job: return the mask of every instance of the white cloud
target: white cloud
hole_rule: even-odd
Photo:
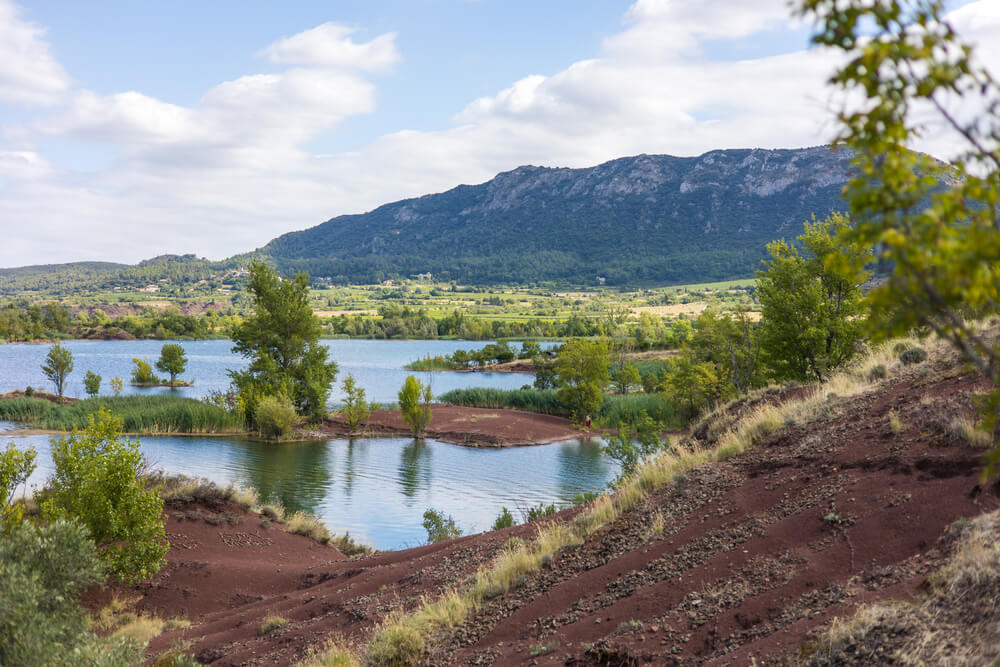
[[[366,43],[355,43],[350,37],[356,29],[329,22],[271,44],[260,52],[272,62],[321,67],[355,69],[366,71],[376,71],[390,68],[399,62],[400,57],[395,45],[396,33],[383,34]]]
[[[22,19],[18,7],[8,0],[0,0],[0,102],[4,101],[33,106],[55,104],[69,87],[69,78],[63,69],[50,53],[48,45],[44,39],[44,30],[38,26]]]
[[[629,10],[622,32],[607,39],[599,52],[550,76],[527,74],[496,94],[471,101],[437,131],[393,131],[349,153],[323,157],[309,154],[309,143],[350,117],[375,109],[376,88],[363,74],[388,67],[399,58],[391,35],[356,45],[347,30],[330,23],[273,44],[263,51],[272,61],[295,64],[283,72],[240,77],[209,88],[194,106],[180,106],[133,92],[105,96],[78,90],[63,109],[26,129],[5,128],[0,138],[0,222],[33,232],[7,235],[0,251],[0,266],[83,259],[136,260],[163,252],[191,252],[219,258],[258,247],[281,233],[305,228],[339,214],[363,211],[390,201],[481,181],[522,164],[581,167],[637,152],[694,155],[717,148],[753,147],[778,148],[821,144],[833,138],[833,96],[825,83],[837,64],[837,54],[813,50],[739,61],[714,61],[705,40],[744,37],[790,24],[784,0],[717,0],[711,3],[640,0]],[[28,136],[107,142],[121,149],[112,168],[93,174],[73,173],[46,162]],[[990,37],[1000,31],[1000,1],[979,0],[952,15],[959,31],[977,41],[984,63],[1000,73],[1000,45]],[[925,148],[941,156],[952,145],[935,135]]]

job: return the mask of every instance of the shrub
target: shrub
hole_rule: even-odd
[[[111,643],[102,648],[98,646],[101,642],[87,632],[86,616],[75,598],[86,588],[103,581],[104,575],[96,546],[88,537],[85,527],[72,522],[58,521],[46,526],[37,527],[27,522],[17,525],[0,543],[0,599],[3,603],[0,619],[0,665],[92,664],[85,655],[107,654]],[[134,645],[115,642],[120,647],[113,652],[137,657]],[[124,661],[117,664],[132,664]]]
[[[289,400],[280,397],[266,396],[260,400],[256,408],[255,421],[262,437],[277,439],[288,436],[299,421],[294,407]]]
[[[461,530],[458,529],[452,517],[433,509],[427,509],[423,515],[423,526],[427,532],[428,536],[428,543],[432,544],[456,538],[461,536]]]
[[[905,350],[899,354],[899,358],[904,364],[911,365],[921,363],[927,359],[927,351],[920,347],[913,347]]]
[[[134,366],[131,375],[131,383],[135,385],[145,386],[150,385],[159,385],[162,381],[153,372],[152,365],[148,362],[140,358],[133,358],[133,362]]]
[[[898,357],[910,347],[909,343],[902,341],[895,343],[892,349],[894,354]]]
[[[169,545],[164,538],[163,503],[156,488],[147,488],[140,476],[144,461],[137,442],[122,438],[122,421],[101,408],[96,415],[90,415],[88,428],[54,440],[51,449],[55,470],[48,482],[49,488],[41,505],[43,516],[49,519],[74,519],[83,524],[101,550],[101,556],[111,573],[122,581],[133,582],[150,577],[161,568]]]
[[[23,486],[35,468],[36,451],[30,447],[23,451],[17,449],[14,443],[10,443],[5,451],[0,452],[0,535],[4,534],[20,523],[23,512],[23,506],[12,502],[18,487]]]
[[[24,392],[24,396],[27,397],[33,397],[34,395],[34,389],[30,385],[25,388]]]
[[[259,634],[262,635],[268,634],[286,625],[290,622],[282,616],[268,616],[262,624],[259,630]]]
[[[870,382],[874,382],[878,380],[885,379],[887,376],[887,367],[883,364],[879,364],[872,367],[869,372],[868,379]]]
[[[514,520],[513,516],[507,508],[503,507],[501,512],[493,523],[491,530],[496,531],[511,527],[514,525]]]
[[[555,514],[558,510],[554,504],[539,503],[537,506],[528,508],[526,512],[526,521],[532,521],[546,517]]]
[[[365,664],[375,667],[403,667],[416,664],[424,657],[425,649],[423,637],[416,629],[401,625],[393,625],[383,629],[377,633],[368,647],[365,657]]]
[[[331,538],[330,544],[347,557],[351,558],[361,556],[367,556],[374,553],[372,547],[356,541],[347,533],[341,536],[335,536]]]

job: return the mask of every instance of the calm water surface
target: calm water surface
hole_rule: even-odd
[[[153,467],[172,473],[202,476],[218,482],[254,486],[264,498],[276,497],[290,510],[302,509],[317,514],[332,531],[350,534],[382,550],[421,545],[427,538],[421,523],[424,510],[433,507],[452,515],[465,534],[487,530],[504,505],[518,518],[521,510],[541,502],[566,503],[580,492],[602,490],[618,469],[600,453],[600,441],[574,441],[542,446],[501,449],[472,449],[431,440],[417,441],[408,438],[336,439],[323,442],[272,444],[229,438],[142,436],[141,449]],[[38,452],[38,467],[28,484],[41,485],[52,470],[48,436],[5,437],[23,447],[33,445]]]
[[[126,382],[124,393],[148,393],[173,392],[199,399],[212,391],[223,390],[230,385],[226,370],[245,368],[244,358],[231,353],[232,342],[227,340],[204,341],[70,341],[62,344],[73,353],[74,368],[67,381],[65,392],[68,396],[84,396],[83,377],[88,369],[102,375],[102,393],[110,393],[109,380],[116,375]],[[343,398],[338,385],[348,373],[353,374],[358,384],[365,389],[368,400],[384,403],[393,403],[406,375],[413,374],[430,383],[435,396],[459,387],[490,387],[514,389],[533,382],[533,375],[500,373],[423,373],[403,370],[405,364],[424,357],[449,354],[458,349],[479,349],[488,343],[481,341],[392,341],[370,340],[327,340],[321,342],[330,349],[330,357],[339,365],[338,382],[331,395],[331,406],[339,404]],[[54,392],[53,384],[44,378],[41,369],[50,344],[0,344],[0,393],[29,386]],[[164,342],[175,342],[183,346],[189,361],[186,372],[180,378],[194,382],[193,387],[137,389],[126,385],[133,366],[132,358],[140,358],[155,364]]]
[[[488,529],[504,505],[518,517],[521,511],[540,502],[565,504],[580,492],[602,490],[618,471],[615,465],[600,453],[600,441],[575,441],[543,446],[506,449],[471,449],[432,440],[416,441],[407,438],[335,439],[323,442],[271,444],[231,437],[140,437],[142,451],[155,469],[256,487],[264,498],[277,497],[289,510],[304,510],[318,515],[332,531],[350,534],[382,550],[423,544],[427,536],[421,524],[423,511],[432,507],[452,515],[465,534]],[[483,346],[486,342],[324,340],[340,369],[339,379],[351,372],[372,401],[391,403],[408,373],[401,366],[415,359]],[[72,341],[63,344],[73,352],[75,365],[66,389],[67,396],[83,396],[82,377],[88,369],[103,375],[102,391],[106,393],[110,377],[128,378],[134,356],[155,362],[164,341]],[[243,368],[243,360],[230,352],[231,341],[183,341],[189,362],[184,378],[194,380],[194,386],[173,391],[196,398],[228,386],[227,368]],[[51,391],[40,370],[49,345],[0,345],[0,392],[31,385]],[[532,381],[531,375],[492,373],[417,373],[438,395],[453,388],[480,386],[515,389]],[[39,452],[37,469],[29,483],[40,486],[51,472],[48,436],[0,437],[0,444],[12,439],[21,447],[32,445]],[[167,392],[166,388],[139,390],[126,386],[125,392]],[[340,403],[341,395],[335,391],[331,403]],[[17,425],[0,423],[0,431]]]

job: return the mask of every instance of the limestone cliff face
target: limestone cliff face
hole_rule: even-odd
[[[459,186],[447,192],[388,204],[363,215],[340,216],[314,228],[280,237],[261,250],[287,268],[304,268],[315,274],[358,280],[431,272],[437,277],[470,282],[527,282],[563,279],[586,282],[600,275],[611,282],[711,280],[753,274],[768,240],[798,235],[803,220],[846,208],[839,195],[849,175],[850,151],[824,147],[784,150],[717,150],[695,157],[644,155],[616,159],[594,167],[578,169],[523,166],[500,174],[484,184]]]

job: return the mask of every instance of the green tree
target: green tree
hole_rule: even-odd
[[[991,468],[1000,458],[1000,343],[982,333],[971,320],[1000,310],[1000,84],[977,63],[972,47],[963,43],[943,17],[942,0],[798,0],[797,11],[818,24],[812,42],[846,52],[849,61],[832,76],[831,83],[862,102],[839,113],[840,131],[837,140],[853,151],[856,174],[844,190],[857,223],[852,234],[853,242],[879,246],[881,257],[893,266],[889,279],[870,294],[871,320],[876,337],[884,338],[923,325],[947,341],[991,380],[994,389],[985,406],[986,427],[992,429],[995,446],[990,456]],[[907,149],[913,140],[929,131],[956,139],[962,150],[947,164]],[[913,111],[916,106],[925,112],[918,117]]]
[[[371,413],[371,405],[366,401],[364,388],[357,385],[352,375],[348,374],[343,381],[342,389],[345,394],[344,404],[340,412],[342,418],[350,433],[353,434],[357,433],[361,424],[369,418]]]
[[[90,414],[87,428],[52,440],[51,448],[54,471],[48,482],[48,490],[41,504],[42,515],[47,519],[71,519],[82,523],[100,548],[101,556],[112,574],[122,581],[133,582],[150,577],[161,568],[169,545],[165,539],[162,501],[158,488],[148,488],[140,475],[145,465],[138,443],[122,437],[122,421],[102,407],[96,415]]]
[[[610,380],[609,372],[611,356],[611,349],[606,340],[595,341],[582,339],[573,339],[562,345],[554,365],[557,381],[559,400],[570,407],[573,419],[578,423],[582,422],[587,414],[598,412],[603,400],[603,392]]]
[[[424,386],[416,377],[409,375],[404,382],[403,386],[398,394],[398,400],[402,416],[411,429],[415,438],[421,437],[426,427],[430,422],[432,415],[430,403],[433,397],[430,386]]]
[[[234,351],[251,360],[246,370],[229,372],[238,391],[253,389],[265,395],[288,394],[299,413],[319,421],[326,415],[326,403],[337,372],[337,365],[328,359],[328,349],[320,343],[321,323],[309,304],[308,275],[299,272],[293,279],[282,279],[272,268],[254,260],[249,267],[250,275],[247,288],[254,312],[233,330]]]
[[[109,381],[109,384],[115,396],[119,396],[123,388],[123,382],[120,377],[116,376]]]
[[[49,351],[46,357],[46,363],[42,366],[42,370],[45,376],[54,383],[61,402],[63,396],[64,384],[67,377],[73,369],[73,356],[70,350],[63,347],[59,342],[50,347]]]
[[[612,374],[612,382],[617,393],[622,394],[627,394],[634,387],[641,385],[642,379],[637,368],[634,364],[626,362],[616,368]]]
[[[58,521],[38,527],[31,522],[18,523],[0,542],[0,598],[3,602],[0,612],[0,665],[127,665],[141,663],[141,648],[135,641],[116,638],[101,639],[87,631],[87,617],[77,598],[86,589],[105,580],[105,575],[94,542],[89,539],[85,527],[71,522]]]
[[[154,374],[152,365],[148,362],[140,358],[133,358],[133,368],[130,380],[132,384],[142,386],[157,385],[161,384],[161,380]]]
[[[864,301],[861,286],[870,276],[864,267],[871,256],[869,246],[844,240],[851,227],[848,217],[835,213],[823,220],[806,221],[804,234],[797,238],[803,250],[780,239],[767,245],[771,258],[757,275],[756,294],[761,306],[761,349],[769,367],[777,379],[814,379],[824,381],[831,371],[851,359],[863,334]],[[844,262],[829,262],[835,256],[846,258]]]
[[[423,525],[428,535],[428,543],[431,544],[457,538],[461,536],[461,530],[458,529],[453,518],[443,512],[432,509],[427,509],[423,515]]]
[[[14,502],[14,497],[18,488],[24,485],[35,468],[36,451],[30,447],[23,451],[19,450],[13,443],[9,443],[7,449],[0,453],[0,534],[6,533],[14,526],[20,523],[23,513],[23,506]]]
[[[159,371],[170,374],[170,384],[174,386],[176,377],[184,372],[188,361],[183,347],[179,344],[167,343],[162,346],[160,357],[156,363],[156,367]]]
[[[631,476],[642,461],[656,453],[669,447],[669,440],[661,438],[661,434],[664,429],[663,425],[650,418],[646,412],[642,411],[634,426],[620,424],[617,434],[608,436],[602,450],[605,454],[620,464],[621,471],[618,477],[618,482]]]
[[[84,385],[86,393],[91,397],[97,396],[99,394],[102,377],[91,370],[88,370],[84,378]]]

